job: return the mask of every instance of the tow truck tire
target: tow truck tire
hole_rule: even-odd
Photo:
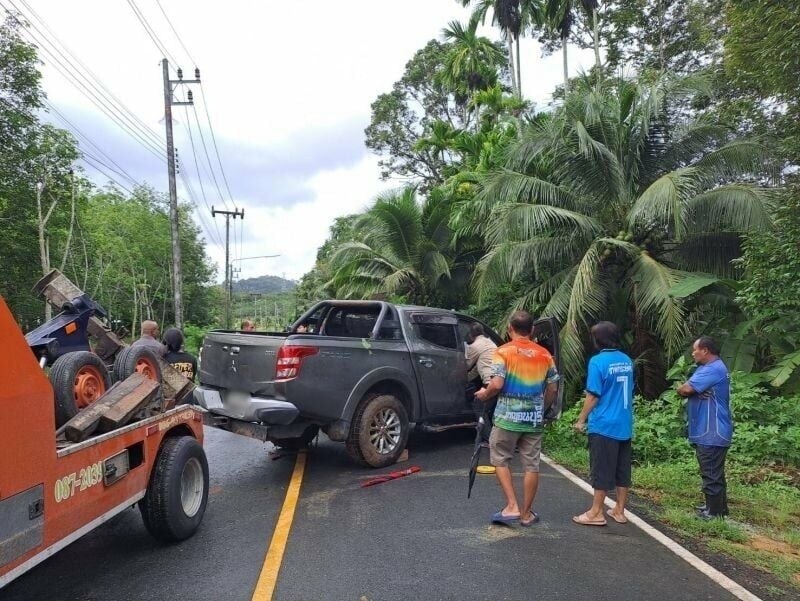
[[[409,423],[406,409],[399,399],[389,394],[378,394],[364,399],[357,410],[352,422],[350,432],[346,441],[346,448],[349,456],[358,463],[377,468],[385,467],[396,463],[406,446],[409,433]]]
[[[153,537],[164,542],[175,542],[184,540],[193,535],[202,521],[207,503],[209,483],[208,463],[202,445],[190,436],[165,438],[160,449],[153,468],[145,497],[138,504],[146,528]]]
[[[82,409],[88,406],[103,395],[111,387],[111,381],[107,368],[100,357],[88,351],[78,351],[64,354],[55,361],[50,371],[49,376],[54,392],[56,428],[60,427],[73,417]]]
[[[143,346],[128,346],[119,352],[114,362],[113,373],[115,381],[122,381],[134,373],[139,372],[151,379],[161,382],[161,371],[158,359],[155,353],[149,349]]]

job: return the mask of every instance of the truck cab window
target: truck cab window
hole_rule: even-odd
[[[457,339],[455,326],[447,324],[431,323],[419,323],[415,325],[420,337],[429,342],[438,346],[454,350],[459,350],[459,344]]]

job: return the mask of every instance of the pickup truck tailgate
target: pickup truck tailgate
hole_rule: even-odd
[[[201,349],[199,371],[199,383],[204,386],[229,390],[240,390],[259,396],[272,394],[276,368],[277,353],[279,348],[287,338],[287,334],[267,333],[249,333],[221,331],[207,333]]]

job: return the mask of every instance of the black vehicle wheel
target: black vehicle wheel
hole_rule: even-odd
[[[76,351],[61,356],[54,363],[50,371],[49,376],[54,392],[56,425],[58,429],[82,409],[88,406],[102,396],[111,387],[111,381],[107,368],[100,357],[88,351]]]
[[[311,444],[318,434],[319,430],[319,426],[309,426],[304,431],[301,436],[294,438],[280,438],[270,439],[270,441],[277,447],[289,450],[297,450],[305,448]]]
[[[406,410],[400,400],[390,394],[382,394],[366,398],[356,411],[346,443],[348,454],[357,462],[374,467],[384,467],[395,463],[405,448],[409,433],[409,423]]]
[[[208,463],[202,445],[189,435],[165,439],[156,459],[145,496],[138,504],[146,528],[153,537],[164,542],[174,542],[183,540],[193,535],[202,521],[207,503],[209,483]]]
[[[122,381],[134,373],[141,373],[149,378],[161,382],[161,371],[157,356],[153,351],[143,346],[128,346],[119,352],[114,362],[113,373],[115,381]]]

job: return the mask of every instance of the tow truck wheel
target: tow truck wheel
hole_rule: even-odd
[[[138,372],[154,380],[161,381],[161,371],[158,359],[154,352],[143,346],[130,346],[120,351],[114,362],[113,373],[116,381],[122,381],[134,373]]]
[[[177,542],[192,536],[202,521],[207,503],[209,483],[208,463],[202,445],[189,435],[165,439],[162,445],[153,468],[145,497],[138,503],[146,529],[156,539],[166,542]]]
[[[409,433],[409,423],[406,410],[401,401],[391,394],[381,394],[365,398],[359,407],[353,419],[350,432],[346,441],[346,449],[351,458],[360,463],[377,468],[384,467],[395,463],[405,448]]]
[[[103,395],[110,387],[111,383],[108,371],[100,357],[88,351],[79,351],[64,354],[55,361],[50,371],[49,377],[54,390],[56,423],[57,429],[72,418],[82,409],[88,406]]]

